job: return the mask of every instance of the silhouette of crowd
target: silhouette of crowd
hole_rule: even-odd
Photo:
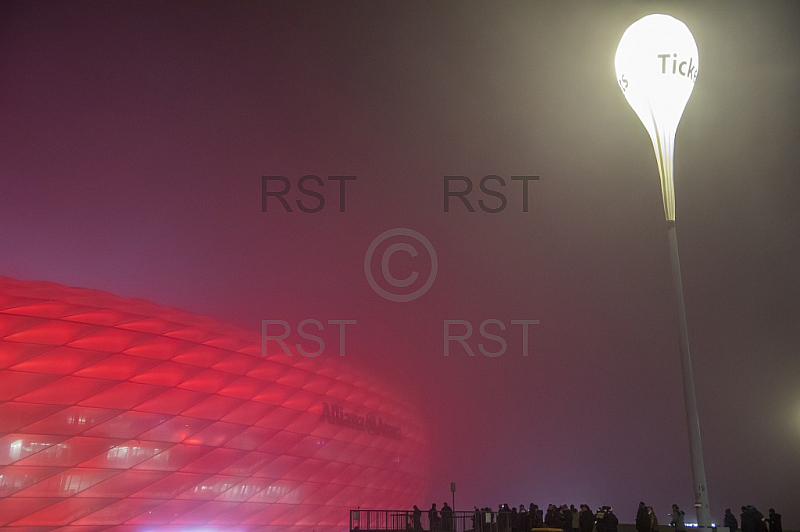
[[[618,532],[619,520],[610,506],[601,506],[594,513],[587,504],[581,504],[579,509],[567,504],[557,505],[549,503],[545,511],[533,503],[516,507],[501,503],[496,511],[489,507],[475,508],[471,516],[460,511],[458,524],[453,509],[445,502],[440,510],[433,503],[427,513],[427,529],[423,525],[422,512],[415,504],[409,527],[416,532],[455,532],[469,530],[476,532],[528,532],[534,529],[555,530],[566,532]],[[767,518],[753,506],[742,506],[741,527],[730,509],[726,509],[723,524],[731,532],[782,532],[781,515],[770,508]],[[635,517],[636,532],[658,532],[659,521],[653,508],[640,501]],[[669,526],[676,532],[686,532],[685,514],[677,504],[672,504]]]
[[[440,511],[437,508],[434,502],[428,512],[429,531],[441,531],[443,532],[456,530],[454,518],[454,511],[445,501]],[[423,529],[421,520],[422,512],[415,504],[412,516],[413,531],[422,531]]]
[[[469,529],[478,532],[527,532],[533,529],[557,529],[566,532],[592,532],[597,525],[597,532],[617,532],[618,520],[610,506],[600,507],[595,515],[586,504],[582,504],[579,511],[572,505],[564,504],[560,506],[549,504],[545,512],[532,502],[527,508],[523,504],[513,508],[507,504],[501,504],[496,511],[489,507],[475,508],[470,519],[469,526],[456,527],[452,509],[445,503],[440,512],[434,503],[428,511],[428,530],[435,532],[444,532]],[[415,504],[412,516],[412,530],[419,532],[424,530],[421,517],[422,511]],[[649,528],[646,532],[652,532]]]
[[[753,505],[741,506],[740,523],[730,509],[726,509],[723,522],[723,526],[728,528],[732,532],[739,530],[742,532],[782,532],[782,524],[781,515],[772,508],[768,509],[768,516],[766,517],[756,508]]]

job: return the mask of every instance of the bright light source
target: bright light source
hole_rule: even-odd
[[[666,218],[671,222],[675,219],[673,179],[673,149],[676,130],[684,109],[693,89],[699,66],[698,52],[693,36],[685,24],[670,16],[655,13],[638,20],[625,31],[618,46],[615,58],[616,76],[627,100],[641,120],[651,137],[659,169]]]

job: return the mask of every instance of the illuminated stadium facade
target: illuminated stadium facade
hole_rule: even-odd
[[[188,313],[101,292],[46,283],[0,278],[0,528],[6,531],[185,530],[344,530],[352,508],[409,508],[423,499],[430,448],[422,423],[409,404],[372,379],[320,358],[289,357],[282,352],[262,357],[260,336]]]

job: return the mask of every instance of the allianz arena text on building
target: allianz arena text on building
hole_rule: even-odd
[[[391,395],[379,382],[323,359],[284,355],[262,356],[260,335],[183,312],[97,291],[0,277],[0,527],[5,531],[62,531],[315,530],[344,530],[352,508],[409,508],[424,495],[430,447],[421,421],[404,398]]]

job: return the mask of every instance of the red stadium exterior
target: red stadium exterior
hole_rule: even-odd
[[[348,370],[327,359],[274,354],[262,357],[260,336],[215,321],[145,302],[51,283],[19,281],[0,277],[0,526],[4,531],[187,530],[344,530],[352,508],[409,508],[423,499],[430,450],[423,424],[409,403],[369,377]]]

